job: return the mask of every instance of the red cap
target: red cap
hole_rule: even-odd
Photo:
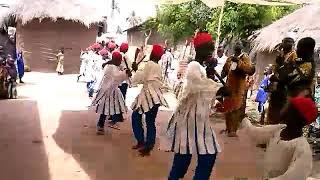
[[[120,52],[124,52],[128,51],[129,46],[128,43],[122,43],[120,47]]]
[[[307,98],[300,96],[292,98],[289,99],[290,102],[300,114],[305,120],[306,121],[306,125],[308,125],[315,121],[318,115],[318,111],[316,105],[312,99],[311,98]]]
[[[108,54],[108,52],[104,47],[103,49],[99,51],[99,53],[102,57],[103,56]]]
[[[100,44],[99,43],[95,43],[90,47],[93,49],[101,49],[102,48]]]
[[[116,44],[112,42],[109,42],[108,44],[108,48],[111,49],[115,49],[116,48]]]
[[[151,54],[156,57],[160,59],[164,53],[164,50],[162,46],[158,45],[153,45],[153,48]]]
[[[122,61],[122,56],[120,52],[118,51],[114,51],[112,54],[112,59],[115,60]]]
[[[199,32],[201,33],[197,33],[193,40],[194,46],[196,48],[203,44],[211,42],[213,42],[212,36],[209,34],[205,32]]]

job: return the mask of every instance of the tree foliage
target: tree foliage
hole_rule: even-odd
[[[225,6],[222,22],[221,33],[221,38],[233,38],[244,39],[251,35],[255,31],[265,26],[270,24],[274,21],[290,13],[298,7],[296,6],[287,6],[283,7],[271,6],[251,5],[245,4],[238,4],[227,2]],[[217,31],[220,12],[220,7],[219,9],[215,9],[210,21],[208,21],[207,26],[208,31],[215,36],[217,36]]]
[[[156,18],[149,18],[141,29],[145,30],[153,28],[157,28],[160,33],[170,41],[175,44],[180,41],[193,35],[196,30],[204,30],[210,32],[213,36],[217,36],[218,22],[221,8],[211,9],[199,0],[195,0],[190,2],[178,5],[165,5],[161,7],[158,10]],[[221,29],[221,39],[228,38],[244,39],[251,35],[255,31],[267,25],[298,8],[298,6],[286,6],[282,7],[270,6],[265,6],[242,4],[238,4],[227,2],[225,5]]]
[[[175,44],[180,41],[193,35],[196,29],[205,29],[208,21],[212,16],[212,12],[209,7],[208,7],[199,0],[195,0],[188,3],[177,5],[164,5],[158,10],[156,18],[151,18],[147,20],[144,24],[142,28],[144,30],[150,29],[156,27],[160,33],[162,35],[168,39],[171,43]]]

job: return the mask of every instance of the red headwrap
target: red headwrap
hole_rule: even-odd
[[[155,57],[160,59],[164,53],[164,50],[162,46],[158,45],[153,45],[153,48],[151,54]]]
[[[209,34],[205,32],[199,32],[201,33],[197,33],[193,40],[194,46],[196,48],[197,48],[201,45],[205,43],[213,42],[212,36]]]
[[[128,43],[122,43],[120,47],[120,52],[124,52],[128,51],[129,46]]]
[[[297,96],[299,97],[290,98],[290,102],[304,119],[305,119],[306,123],[306,125],[308,125],[315,121],[318,115],[318,111],[316,106],[312,99],[303,97],[301,96]]]
[[[108,48],[111,49],[115,49],[116,48],[116,44],[112,42],[109,42],[108,44]]]
[[[99,43],[95,43],[90,47],[93,49],[101,49],[102,48],[100,44]]]
[[[108,52],[104,47],[103,49],[99,51],[99,53],[102,57],[103,56],[108,54]]]
[[[114,51],[112,54],[112,58],[113,60],[122,61],[122,56],[120,52],[118,51]]]

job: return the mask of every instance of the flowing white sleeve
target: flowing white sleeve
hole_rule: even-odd
[[[257,144],[267,144],[272,137],[273,137],[275,133],[280,131],[280,130],[286,126],[286,125],[281,124],[279,125],[269,125],[261,127],[256,127],[252,125],[249,119],[245,118],[243,120],[241,125],[252,140]]]
[[[312,152],[310,146],[306,140],[304,143],[299,143],[296,145],[296,149],[295,149],[292,161],[289,166],[288,170],[282,175],[275,178],[271,178],[270,180],[306,180],[309,176],[311,174],[312,168]]]

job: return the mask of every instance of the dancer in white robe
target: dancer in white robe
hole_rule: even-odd
[[[123,59],[122,63],[121,61],[120,69],[123,70],[131,69],[132,62],[131,62],[126,54],[128,52],[129,46],[127,43],[122,43],[120,46],[120,51],[122,55]],[[131,86],[131,80],[128,78],[119,85],[119,87],[125,99],[126,99],[126,96],[128,88]]]
[[[211,100],[216,93],[218,88],[216,82],[206,77],[206,71],[198,62],[192,61],[188,66],[185,82],[181,95],[178,102],[178,105],[170,121],[166,130],[166,137],[161,142],[161,149],[174,152],[175,154],[172,168],[168,179],[174,179],[183,178],[191,161],[192,155],[198,155],[198,165],[196,170],[194,179],[209,179],[217,155],[221,150],[209,118],[211,107]]]
[[[99,87],[100,87],[97,93],[92,102],[92,106],[96,106],[96,113],[101,114],[97,124],[97,134],[104,134],[104,126],[107,116],[111,116],[111,121],[109,127],[116,129],[120,128],[116,125],[122,118],[122,114],[127,112],[127,107],[126,107],[124,99],[120,90],[118,87],[119,83],[130,76],[131,76],[130,71],[119,71],[119,65],[121,64],[122,58],[120,52],[115,51],[112,55],[112,60],[108,62],[104,69],[104,74],[103,79]]]
[[[143,84],[141,91],[136,98],[131,107],[133,111],[132,116],[132,126],[135,137],[137,141],[137,145],[134,146],[133,149],[139,149],[140,155],[145,156],[150,154],[154,147],[156,138],[156,131],[155,120],[160,106],[164,106],[168,107],[168,104],[165,99],[162,92],[163,84],[161,80],[161,68],[158,62],[163,54],[163,48],[158,45],[154,45],[150,57],[150,61],[148,61],[142,71],[137,71],[138,68],[135,62],[132,64],[132,68],[136,73],[132,80],[132,84]],[[142,114],[145,114],[145,118],[147,127],[147,136],[145,141],[144,135],[144,131],[142,123]]]

